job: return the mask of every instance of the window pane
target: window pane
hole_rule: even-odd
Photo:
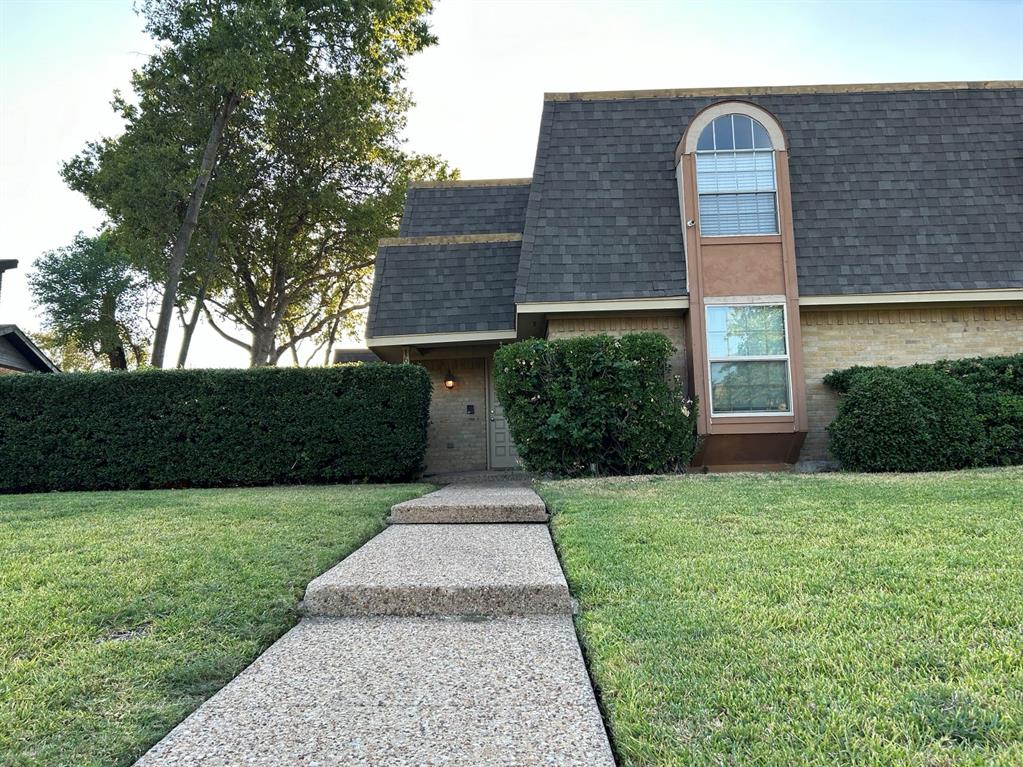
[[[752,122],[754,145],[756,149],[769,149],[773,147],[769,136],[765,128],[757,120]]]
[[[751,361],[747,362],[725,362],[711,363],[711,384],[713,413],[777,412],[784,413],[791,411],[788,394],[788,363],[784,361]]]
[[[770,192],[753,194],[699,194],[699,213],[701,234],[707,236],[748,235],[759,234],[776,234],[778,230],[777,225],[775,193]]]
[[[706,127],[702,132],[699,138],[697,146],[697,151],[714,150],[713,124]]]
[[[708,349],[710,358],[731,357],[770,356],[786,354],[786,345],[783,307],[773,305],[750,305],[746,306],[711,306],[707,308]]]
[[[696,155],[697,187],[699,193],[732,192],[760,192],[776,190],[775,166],[773,152],[726,152],[700,153]]]
[[[729,150],[733,149],[733,144],[731,114],[715,119],[713,123],[715,136],[715,148],[719,150]]]
[[[753,148],[753,121],[749,116],[737,114],[733,116],[733,124],[735,149],[740,150],[747,150]]]

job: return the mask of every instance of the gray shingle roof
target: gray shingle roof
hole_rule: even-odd
[[[384,245],[378,251],[376,272],[367,325],[367,334],[370,338],[396,335],[504,330],[515,331],[514,287],[521,242],[517,240],[500,242],[440,243],[416,245]]]
[[[491,185],[482,185],[488,182],[464,182],[457,185],[413,186],[409,190],[399,232],[401,236],[414,236],[522,232],[530,185],[528,180],[519,180],[517,184],[506,181],[495,182]]]
[[[775,114],[788,138],[799,290],[804,295],[1023,287],[1023,258],[1021,252],[1023,209],[1023,90],[1017,88],[751,95],[744,98]],[[689,120],[704,107],[731,95],[546,101],[533,183],[531,187],[516,296],[517,301],[560,301],[677,295],[686,288],[673,152]]]
[[[522,232],[521,255],[519,243],[450,243],[381,248],[369,320],[369,336],[514,329],[514,303],[679,296],[687,292],[674,153],[689,120],[712,102],[740,99],[758,104],[776,116],[787,136],[799,289],[802,296],[1023,287],[1023,89],[1016,87],[951,88],[833,92],[798,92],[562,98],[545,101],[532,183],[483,182],[412,187],[399,232],[406,237]]]

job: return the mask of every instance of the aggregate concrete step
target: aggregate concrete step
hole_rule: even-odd
[[[416,615],[508,615],[571,614],[572,601],[546,525],[535,524],[436,524],[391,526],[332,569],[310,582],[304,598],[304,613],[315,616]]]
[[[232,767],[239,765],[286,767],[413,767],[441,765],[448,767],[614,767],[614,762],[575,635],[570,615],[483,619],[374,617],[368,618],[306,618],[138,761],[136,767]]]
[[[453,484],[425,496],[398,504],[392,507],[389,519],[390,524],[453,523],[504,523],[547,522],[548,516],[545,503],[529,486]]]

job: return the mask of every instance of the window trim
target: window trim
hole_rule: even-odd
[[[789,417],[794,416],[793,388],[791,356],[791,344],[789,334],[789,322],[787,302],[781,301],[771,301],[769,302],[735,302],[706,304],[704,308],[704,336],[703,341],[707,359],[706,365],[707,389],[709,404],[709,414],[711,418],[763,418],[772,416]],[[712,364],[726,362],[760,362],[762,361],[785,361],[786,367],[788,410],[784,411],[751,411],[719,413],[714,410]],[[738,357],[715,357],[710,354],[709,343],[709,310],[713,308],[751,307],[749,306],[766,307],[764,306],[781,307],[783,312],[784,334],[786,354],[782,355],[762,355]]]
[[[681,154],[695,154],[699,136],[705,127],[718,117],[728,114],[743,114],[759,122],[766,129],[771,140],[774,152],[787,151],[787,141],[778,121],[772,114],[765,109],[749,102],[732,100],[717,102],[707,107],[697,114],[687,127],[682,140],[676,150],[676,163],[680,158]]]

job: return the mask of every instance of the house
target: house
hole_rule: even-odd
[[[59,372],[57,366],[37,347],[33,341],[16,326],[11,324],[0,324],[0,374],[31,372]],[[17,267],[18,261],[11,259],[0,260],[0,287],[2,287],[2,279],[4,271]]]
[[[382,360],[373,352],[364,348],[342,348],[334,350],[333,357],[333,364],[367,363],[374,362],[379,362]]]
[[[532,179],[423,183],[410,188],[398,237],[380,241],[366,345],[384,360],[425,365],[435,384],[427,470],[438,471],[513,467],[517,460],[493,386],[492,357],[498,345],[519,339],[652,330],[664,333],[679,350],[672,366],[700,402],[699,430],[705,439],[696,463],[711,467],[769,466],[828,459],[826,427],[835,414],[836,396],[821,384],[826,372],[856,364],[906,364],[945,358],[1015,353],[1023,349],[1023,85],[1017,82],[848,85],[546,94]]]

